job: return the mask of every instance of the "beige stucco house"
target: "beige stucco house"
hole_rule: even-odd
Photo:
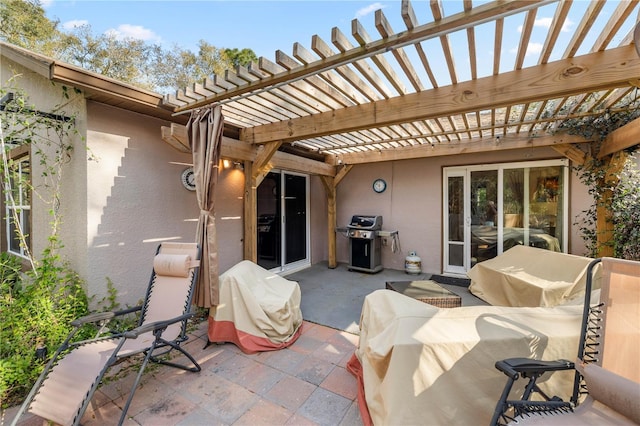
[[[89,293],[99,302],[107,293],[107,279],[114,283],[122,302],[134,304],[141,298],[149,278],[152,257],[160,241],[194,241],[198,211],[194,192],[186,190],[180,180],[181,172],[192,163],[191,155],[179,152],[162,140],[160,128],[178,120],[172,119],[170,111],[161,106],[161,96],[37,55],[16,47],[1,44],[0,78],[4,90],[20,87],[28,94],[30,102],[40,111],[49,112],[57,105],[66,104],[62,111],[68,116],[74,116],[78,134],[73,141],[74,151],[63,172],[61,205],[63,222],[60,236],[64,245],[63,253],[71,265],[87,283]],[[221,247],[220,266],[225,269],[242,258],[242,193],[241,176],[233,171],[223,173],[219,197],[220,236],[225,242]],[[50,225],[49,207],[34,195],[30,209],[31,249],[37,258],[45,247]],[[34,187],[41,191],[41,166],[35,157],[31,163],[31,177]],[[5,224],[5,206],[3,202],[3,225],[0,230],[2,251],[8,251],[8,230]],[[63,86],[80,91],[69,90],[72,99],[63,98]],[[19,149],[19,154],[35,156],[34,150]]]
[[[330,145],[358,134],[371,139],[374,132],[358,130],[369,110],[366,102],[333,111],[331,116],[342,125],[335,140],[328,139],[331,120],[326,112],[279,120],[255,119],[263,125],[243,126],[255,112],[241,110],[251,102],[229,104],[233,96],[248,97],[251,89],[263,104],[276,98],[268,89],[268,63],[261,62],[262,74],[241,69],[167,98],[7,44],[0,44],[0,80],[5,91],[21,87],[39,111],[48,111],[65,101],[65,114],[74,116],[78,135],[73,142],[76,149],[64,172],[62,199],[64,256],[87,283],[88,292],[98,300],[106,296],[108,280],[114,284],[122,303],[136,303],[147,283],[153,254],[160,241],[194,241],[199,211],[194,193],[183,183],[183,173],[192,163],[184,132],[189,110],[218,101],[229,105],[222,146],[223,160],[216,195],[216,221],[221,273],[245,257],[283,274],[321,262],[350,264],[356,248],[344,231],[354,215],[382,216],[383,220],[379,251],[381,267],[402,270],[410,251],[421,257],[423,272],[463,275],[478,261],[497,255],[514,244],[527,244],[582,255],[586,246],[580,237],[576,217],[592,203],[586,189],[571,167],[585,152],[570,146],[587,140],[562,134],[533,140],[505,132],[503,140],[492,126],[492,138],[483,137],[484,103],[492,101],[502,105],[515,101],[498,89],[484,100],[482,91],[474,98],[470,88],[516,81],[535,74],[524,69],[518,74],[481,79],[452,93],[463,93],[477,118],[479,130],[464,128],[460,133],[480,133],[464,147],[465,139],[455,138],[458,115],[449,115],[450,128],[429,135],[412,135],[346,146],[341,153],[331,153]],[[596,88],[603,88],[597,68],[603,61],[625,60],[626,71],[639,69],[640,62],[628,46],[586,55],[574,70],[588,62],[583,71]],[[33,253],[41,253],[49,229],[47,207],[34,196],[30,208],[30,236]],[[425,106],[422,96],[428,95],[443,102],[449,91],[435,88],[377,101],[391,107],[404,100],[415,109],[424,108],[424,114],[443,114],[437,102]],[[279,89],[289,75],[293,84],[304,78],[313,79],[314,66],[297,75],[295,66],[283,71],[273,63],[271,73]],[[400,112],[393,107],[386,112],[379,108],[372,126],[397,126]],[[590,91],[583,79],[563,83],[559,93]],[[317,73],[332,71],[345,64],[329,57],[317,62]],[[3,224],[0,231],[1,251],[10,250],[10,229]],[[317,150],[302,149],[296,139],[321,141]],[[390,51],[390,37],[370,45],[381,51]],[[623,71],[609,73],[613,88],[621,85]],[[38,188],[39,164],[31,161],[31,179]],[[62,96],[62,87],[77,89],[67,101]],[[349,60],[358,61],[357,47],[347,51]],[[25,147],[14,150],[13,155],[34,155]],[[432,142],[443,135],[451,144]],[[553,97],[549,83],[542,96]],[[400,33],[394,40],[407,46]],[[533,103],[535,95],[522,98]],[[495,201],[496,211],[488,210]]]

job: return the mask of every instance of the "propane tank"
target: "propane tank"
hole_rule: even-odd
[[[417,256],[416,252],[412,251],[405,259],[405,273],[410,274],[417,275],[421,273],[421,258]]]

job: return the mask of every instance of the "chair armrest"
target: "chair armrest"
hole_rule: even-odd
[[[140,335],[146,333],[150,331],[154,331],[162,330],[166,328],[170,325],[190,318],[194,316],[194,313],[188,313],[168,320],[158,321],[150,323],[145,324],[136,328],[125,332],[123,335],[126,338],[135,339]]]
[[[85,324],[90,323],[111,319],[115,316],[114,312],[109,311],[107,312],[100,312],[91,314],[78,318],[71,322],[72,327],[79,327]]]
[[[138,305],[133,307],[117,311],[113,312],[115,316],[119,316],[128,314],[139,311],[142,309],[142,305]]]
[[[111,319],[118,316],[124,315],[141,310],[143,306],[137,306],[135,307],[126,309],[113,312],[112,311],[98,312],[94,313],[78,318],[71,322],[71,326],[78,327],[88,323],[92,323]]]
[[[495,367],[514,380],[521,374],[525,377],[532,374],[541,374],[545,372],[551,371],[570,370],[576,368],[573,362],[566,360],[545,361],[526,358],[510,358],[496,362]]]

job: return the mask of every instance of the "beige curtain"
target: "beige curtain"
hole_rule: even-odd
[[[215,188],[217,183],[223,125],[223,119],[221,106],[217,105],[193,111],[187,125],[187,129],[190,146],[192,151],[195,176],[197,200],[200,210],[196,239],[202,250],[200,272],[194,295],[193,303],[200,307],[209,308],[219,303],[217,242],[215,222]]]

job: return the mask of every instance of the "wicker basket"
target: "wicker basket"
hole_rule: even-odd
[[[434,281],[428,280],[420,281],[394,281],[386,282],[386,289],[398,292],[404,295],[440,308],[453,308],[461,306],[461,297],[458,295],[444,288]]]

